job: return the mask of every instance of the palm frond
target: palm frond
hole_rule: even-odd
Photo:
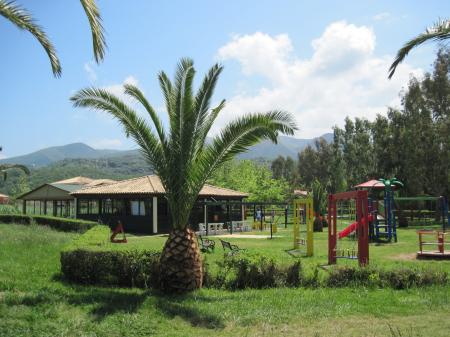
[[[48,38],[42,27],[39,26],[28,11],[14,2],[16,1],[8,1],[0,0],[0,14],[19,28],[30,32],[38,41],[44,49],[49,58],[54,76],[58,78],[61,74],[62,68],[54,47]]]
[[[161,143],[166,144],[166,137],[162,123],[159,117],[154,109],[145,97],[142,92],[139,88],[131,84],[124,84],[125,93],[132,97],[142,104],[147,111],[151,118],[159,137]]]
[[[388,78],[391,79],[395,72],[398,65],[404,60],[411,50],[415,48],[424,43],[431,41],[442,41],[450,38],[450,20],[440,20],[431,27],[426,30],[425,32],[406,42],[404,46],[398,51],[395,59],[389,69],[389,73]]]
[[[249,147],[256,144],[262,140],[270,140],[276,144],[279,133],[293,135],[297,127],[295,122],[289,113],[281,111],[271,111],[266,113],[251,114],[241,117],[227,125],[220,134],[213,139],[212,143],[205,148],[203,155],[199,157],[198,163],[199,171],[194,174],[199,179],[207,178],[217,167],[230,160],[237,155],[248,150]]]
[[[141,151],[153,169],[157,171],[163,171],[164,167],[163,154],[161,146],[156,137],[152,132],[145,120],[138,116],[136,112],[128,106],[116,96],[103,89],[89,88],[81,90],[71,97],[74,107],[87,107],[106,112],[110,114],[119,121],[124,128],[127,137],[131,136],[141,148]]]
[[[81,3],[88,19],[92,35],[92,41],[93,45],[94,57],[97,63],[101,62],[104,59],[105,51],[107,47],[106,42],[104,35],[104,29],[102,23],[102,19],[95,0],[80,0]]]

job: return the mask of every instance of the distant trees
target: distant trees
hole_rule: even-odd
[[[298,154],[297,168],[292,174],[297,176],[295,184],[311,190],[315,181],[325,187],[328,193],[343,191],[369,179],[383,177],[396,177],[405,183],[404,192],[410,195],[428,194],[433,195],[450,195],[450,51],[442,48],[438,53],[431,73],[427,73],[423,79],[412,78],[402,93],[400,109],[388,108],[386,116],[378,115],[374,121],[358,118],[352,119],[346,118],[343,128],[335,127],[333,141],[329,143],[322,139],[307,147]],[[292,181],[281,164],[282,160],[278,159],[271,164],[274,177],[282,175],[285,180]]]
[[[279,176],[273,180],[271,171],[267,166],[248,160],[236,161],[238,160],[226,163],[223,166],[216,170],[209,182],[215,185],[229,188],[249,193],[250,194],[249,201],[284,201],[289,198],[290,186],[283,176]],[[278,163],[281,161],[278,157],[274,162]]]

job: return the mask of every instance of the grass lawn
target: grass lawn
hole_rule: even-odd
[[[450,286],[403,290],[351,288],[335,289],[278,289],[231,291],[211,289],[203,289],[182,297],[168,297],[154,292],[134,289],[105,288],[78,286],[61,282],[59,278],[59,252],[76,239],[80,238],[79,234],[58,232],[43,227],[0,224],[0,336],[237,336],[448,336],[450,329]],[[450,261],[411,261],[411,256],[417,249],[417,238],[414,230],[400,230],[398,244],[370,246],[371,263],[391,268],[405,265],[450,270]],[[233,238],[229,240],[250,251],[260,251],[280,261],[292,259],[284,250],[291,248],[290,233],[281,231],[274,240]],[[92,244],[92,249],[162,248],[165,237],[129,237],[129,244],[108,244],[105,236],[103,245]],[[326,234],[316,234],[315,247],[315,258],[303,259],[306,266],[326,263]],[[207,256],[210,265],[222,257],[221,247],[217,247],[216,252]]]

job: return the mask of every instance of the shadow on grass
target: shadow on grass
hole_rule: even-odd
[[[151,306],[169,319],[179,317],[194,326],[210,329],[222,329],[226,326],[220,316],[208,312],[206,304],[215,303],[218,299],[198,292],[182,295],[168,295],[158,291],[134,289],[76,285],[65,281],[59,273],[52,276],[52,282],[58,282],[63,287],[47,287],[40,289],[35,289],[27,292],[11,293],[4,298],[4,304],[11,306],[22,305],[32,307],[39,307],[60,304],[65,304],[78,307],[84,307],[92,317],[93,321],[101,321],[107,317],[116,313],[131,314],[137,312],[144,302],[148,300]]]
[[[156,298],[155,305],[161,312],[170,318],[180,317],[191,324],[192,326],[201,327],[209,329],[223,329],[225,325],[222,319],[216,315],[206,312],[207,310],[201,303],[213,302],[217,301],[216,299],[197,294],[193,295],[192,294],[180,295],[166,295],[159,292],[153,292],[153,296]]]

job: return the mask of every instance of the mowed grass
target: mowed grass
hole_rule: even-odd
[[[180,297],[165,296],[155,292],[133,289],[104,288],[79,286],[61,282],[59,275],[59,252],[73,240],[79,238],[78,234],[57,232],[43,227],[0,224],[0,336],[301,336],[447,336],[450,328],[450,286],[403,290],[351,288],[337,289],[282,289],[249,290],[232,292],[223,290],[205,289]],[[414,231],[403,231],[399,234],[400,244],[371,247],[372,261],[391,267],[408,264],[448,269],[448,262],[430,262],[395,259],[397,255],[418,250]],[[271,240],[261,239],[229,239],[242,247],[263,252],[281,261],[287,261],[291,257],[283,250],[291,248],[288,231],[285,236]],[[165,237],[136,237],[129,240],[131,246],[161,249]],[[320,250],[327,245],[324,233],[316,236],[316,257],[304,260],[305,265],[326,263],[326,253]],[[206,257],[211,261],[222,258],[222,253],[217,246],[216,252]],[[112,249],[125,249],[123,245],[116,244]]]

